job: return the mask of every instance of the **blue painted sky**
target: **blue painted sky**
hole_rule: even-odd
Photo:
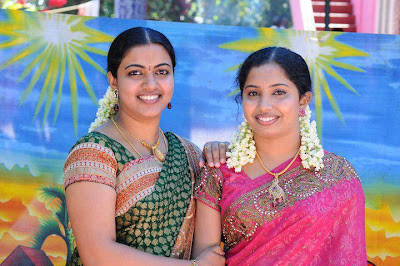
[[[340,41],[369,53],[370,57],[350,57],[339,60],[360,67],[367,72],[357,72],[341,69],[335,69],[359,92],[359,96],[351,92],[333,78],[328,78],[328,82],[345,119],[345,125],[337,118],[326,98],[323,99],[323,140],[324,148],[343,156],[351,161],[366,184],[381,182],[389,184],[399,184],[400,144],[399,138],[400,124],[400,36],[346,33],[336,38]],[[257,32],[254,28],[143,21],[123,20],[104,18],[90,20],[86,25],[114,36],[126,29],[135,26],[148,26],[163,32],[171,41],[176,49],[177,61],[173,109],[164,111],[161,127],[165,130],[171,130],[183,136],[191,138],[195,143],[202,145],[206,139],[226,139],[230,137],[241,118],[233,97],[226,97],[234,88],[235,71],[226,73],[226,69],[243,61],[248,54],[217,48],[221,44],[245,38],[257,38]],[[21,106],[20,99],[29,79],[18,82],[18,77],[32,58],[0,70],[0,102],[3,107],[3,114],[0,118],[0,162],[10,168],[15,164],[28,165],[34,174],[49,171],[53,173],[57,182],[61,181],[62,165],[69,149],[78,138],[74,135],[68,82],[65,82],[60,111],[57,121],[53,125],[54,99],[52,109],[44,127],[41,127],[42,111],[34,121],[33,116],[40,91],[40,83],[35,87],[27,100]],[[96,107],[89,98],[81,84],[79,84],[79,114],[78,137],[86,133],[89,126],[95,117]],[[97,97],[102,97],[107,87],[107,79],[82,60],[82,66],[94,86]],[[14,56],[22,47],[16,47],[11,49],[0,49],[0,65]],[[104,56],[90,55],[106,70],[106,63]],[[7,17],[5,11],[0,10],[0,21],[7,21]],[[96,44],[95,47],[107,50],[110,44]],[[6,38],[0,35],[0,42]]]

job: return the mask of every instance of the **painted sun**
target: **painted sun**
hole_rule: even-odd
[[[6,37],[0,44],[0,49],[15,48],[19,49],[15,56],[0,61],[0,70],[23,61],[28,63],[18,78],[20,82],[26,80],[27,84],[21,98],[21,104],[30,96],[33,89],[39,88],[40,92],[33,118],[35,118],[44,107],[42,126],[46,122],[52,106],[53,98],[56,97],[56,102],[53,119],[53,124],[57,120],[63,89],[70,89],[72,113],[75,136],[77,132],[78,110],[78,84],[82,83],[91,100],[97,105],[97,99],[90,81],[80,63],[85,62],[104,75],[107,74],[96,61],[92,59],[91,55],[95,54],[103,56],[107,56],[107,51],[91,46],[97,43],[106,43],[112,41],[113,37],[109,35],[87,27],[85,23],[94,18],[64,15],[56,15],[44,13],[23,13],[19,11],[7,10],[8,20],[0,22],[0,36]]]

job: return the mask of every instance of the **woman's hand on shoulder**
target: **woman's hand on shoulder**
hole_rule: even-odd
[[[196,259],[196,264],[199,266],[208,266],[225,265],[225,256],[224,258],[225,253],[222,250],[220,246],[216,245],[208,248],[203,251]]]
[[[206,164],[206,162],[209,167],[215,167],[219,168],[221,164],[225,163],[226,161],[226,153],[228,150],[229,142],[211,141],[213,142],[208,142],[204,145],[202,153],[202,157],[200,159],[199,166],[203,168]]]

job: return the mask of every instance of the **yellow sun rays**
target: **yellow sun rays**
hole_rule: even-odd
[[[94,18],[63,15],[56,15],[45,13],[29,13],[18,11],[7,10],[6,13],[8,17],[8,21],[0,21],[0,36],[5,36],[6,40],[0,42],[0,49],[15,48],[21,48],[14,56],[0,63],[0,70],[24,61],[29,62],[17,81],[21,82],[31,75],[21,98],[21,104],[29,97],[33,89],[40,87],[40,93],[33,118],[35,119],[44,106],[42,126],[47,119],[53,102],[53,97],[57,94],[53,120],[53,124],[57,120],[65,81],[67,79],[69,84],[74,130],[77,135],[78,113],[78,86],[81,82],[91,100],[97,105],[97,100],[90,81],[81,65],[82,60],[104,75],[107,74],[98,63],[91,58],[90,54],[106,56],[108,52],[89,45],[99,43],[106,43],[112,41],[113,37],[109,35],[87,27],[85,23]]]
[[[289,30],[281,31],[268,28],[257,29],[259,35],[255,38],[247,38],[220,45],[219,48],[234,50],[246,53],[250,53],[269,46],[281,46],[286,47],[303,56],[309,67],[312,76],[316,111],[316,116],[319,134],[322,132],[322,98],[324,93],[327,97],[332,108],[340,120],[344,122],[343,116],[326,80],[326,76],[328,75],[334,78],[346,88],[355,93],[359,93],[334,69],[344,69],[354,71],[363,72],[363,70],[353,65],[336,60],[339,58],[350,57],[369,56],[369,54],[353,47],[336,40],[336,37],[344,33],[332,32],[312,32]],[[241,64],[228,68],[228,71],[237,69]],[[230,94],[234,95],[237,91]]]

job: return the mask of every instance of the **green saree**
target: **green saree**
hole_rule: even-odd
[[[192,198],[194,177],[199,175],[197,163],[200,154],[198,148],[186,140],[168,132],[165,135],[168,141],[168,151],[165,162],[162,164],[156,160],[154,156],[136,159],[127,149],[118,142],[98,132],[92,132],[81,138],[70,151],[64,169],[64,187],[76,182],[83,181],[97,182],[108,185],[114,188],[117,194],[116,203],[116,241],[142,251],[161,256],[189,259],[190,255],[194,226],[194,202]],[[82,264],[76,248],[71,259],[72,266]]]

